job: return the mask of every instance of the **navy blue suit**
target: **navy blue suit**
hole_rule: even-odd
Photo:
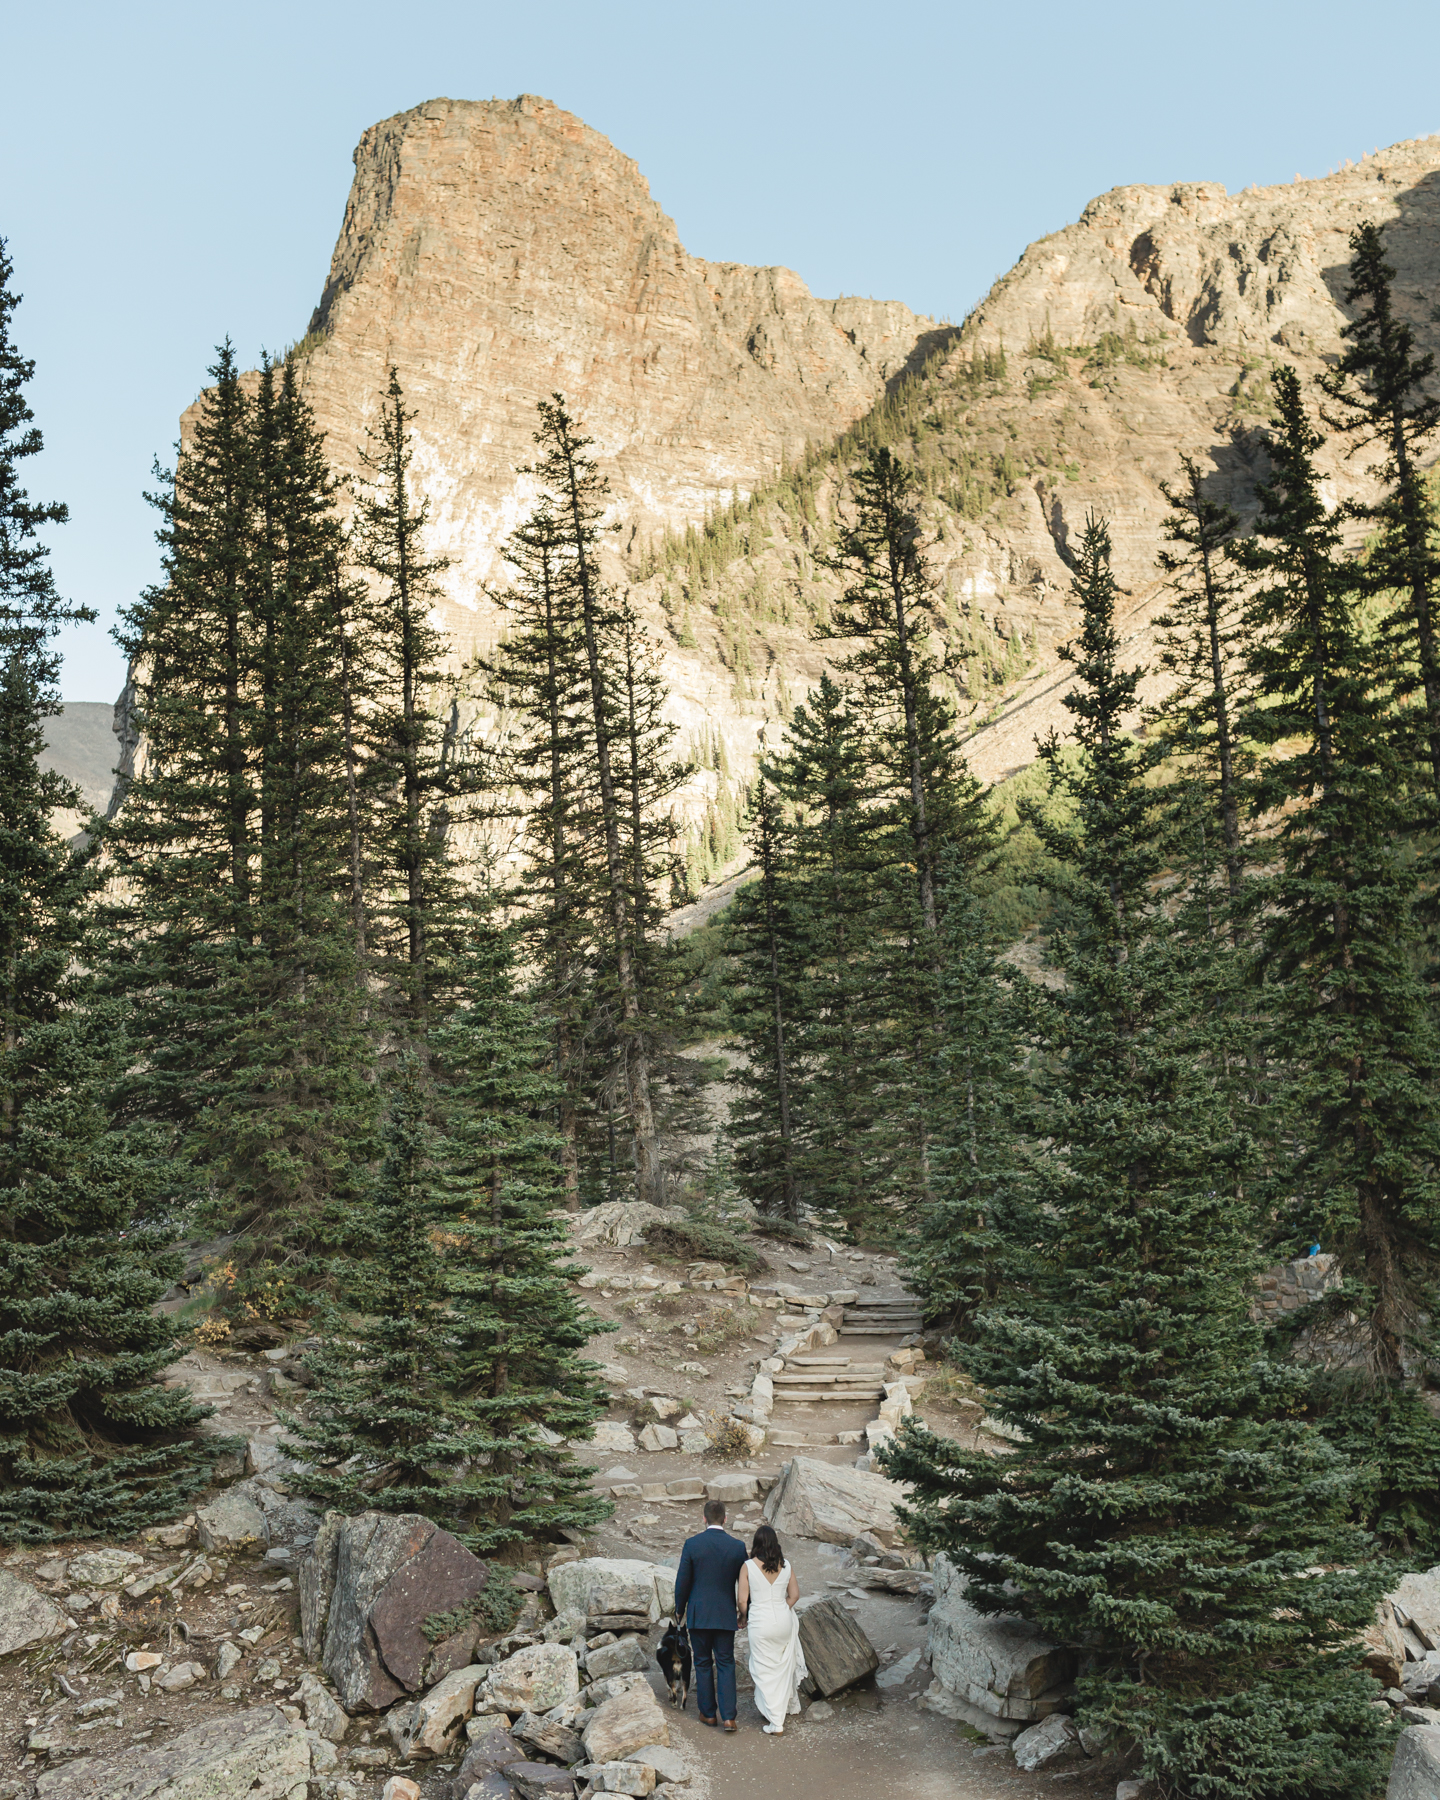
[[[685,1541],[674,1586],[676,1617],[686,1616],[695,1667],[698,1706],[702,1717],[715,1718],[717,1697],[721,1719],[734,1720],[737,1710],[734,1637],[738,1624],[735,1586],[748,1554],[742,1542],[720,1527],[709,1527]]]

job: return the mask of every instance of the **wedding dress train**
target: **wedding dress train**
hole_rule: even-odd
[[[787,1560],[773,1579],[765,1573],[758,1561],[751,1559],[747,1564],[749,1593],[748,1628],[748,1666],[753,1682],[756,1705],[770,1727],[782,1730],[787,1716],[800,1713],[799,1688],[808,1673],[800,1643],[798,1619],[786,1601],[791,1571]]]

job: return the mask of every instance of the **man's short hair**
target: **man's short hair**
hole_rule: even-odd
[[[705,1521],[709,1525],[723,1524],[726,1519],[726,1506],[723,1501],[715,1500],[707,1500],[703,1509]]]

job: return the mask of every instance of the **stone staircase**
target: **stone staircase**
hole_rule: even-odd
[[[773,1376],[774,1402],[845,1402],[873,1402],[883,1394],[883,1362],[857,1363],[847,1356],[813,1353],[786,1358],[784,1371]]]
[[[841,1336],[903,1337],[920,1331],[924,1322],[919,1302],[912,1294],[902,1293],[868,1296],[845,1306],[839,1332]]]

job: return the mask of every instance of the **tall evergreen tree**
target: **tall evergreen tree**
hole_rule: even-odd
[[[578,1464],[554,1439],[583,1437],[605,1402],[591,1365],[580,1358],[591,1329],[561,1273],[566,1233],[549,1214],[564,1192],[559,1139],[543,1121],[556,1097],[545,1036],[528,1007],[514,996],[509,951],[502,935],[486,928],[466,968],[469,1004],[434,1030],[429,1071],[441,1084],[433,1095],[418,1058],[407,1052],[394,1087],[385,1164],[373,1201],[373,1255],[340,1268],[340,1305],[316,1356],[308,1417],[292,1425],[306,1469],[296,1480],[301,1490],[341,1510],[419,1511],[454,1531],[481,1552],[563,1527],[586,1529],[611,1510],[585,1485],[593,1468]],[[437,1109],[445,1120],[442,1134],[428,1120]]]
[[[726,915],[726,953],[732,963],[731,1012],[739,1017],[743,1059],[733,1075],[728,1135],[734,1150],[734,1171],[740,1191],[765,1214],[798,1222],[802,1184],[800,1121],[795,1108],[802,1091],[797,1056],[797,1035],[805,972],[805,929],[791,859],[791,837],[774,790],[761,779],[749,839],[754,880],[740,888]]]
[[[792,1013],[792,1128],[798,1142],[803,1189],[810,1202],[864,1234],[889,1223],[875,1203],[885,1184],[885,1171],[876,1165],[874,1136],[879,1110],[876,1074],[887,1013],[884,991],[883,910],[878,881],[886,859],[873,800],[871,748],[854,700],[826,673],[808,700],[795,708],[780,754],[762,763],[761,775],[773,788],[790,821],[789,856],[781,866],[788,893],[784,904],[800,940],[801,980]]]
[[[451,1009],[459,992],[459,967],[466,926],[466,902],[454,835],[483,784],[482,771],[460,757],[457,684],[447,675],[448,638],[431,618],[448,560],[426,554],[429,498],[417,500],[412,476],[414,412],[407,407],[396,369],[391,369],[378,420],[360,454],[366,478],[357,489],[350,550],[357,567],[373,579],[367,637],[376,657],[377,702],[367,713],[371,774],[381,793],[375,843],[376,877],[370,907],[373,967],[383,983],[392,1027],[415,1046],[423,1043],[428,1026]]]
[[[1222,866],[1232,934],[1239,930],[1238,911],[1244,868],[1241,831],[1245,807],[1244,785],[1253,765],[1241,731],[1245,702],[1243,663],[1246,627],[1242,582],[1227,560],[1240,526],[1234,510],[1206,496],[1200,471],[1192,457],[1181,455],[1182,481],[1160,486],[1171,508],[1164,535],[1179,551],[1161,551],[1160,566],[1169,577],[1174,598],[1158,622],[1162,632],[1160,663],[1177,681],[1157,713],[1161,731],[1182,765],[1173,785],[1181,852],[1188,862]]]
[[[567,1208],[579,1210],[579,1134],[590,1069],[585,1023],[588,992],[594,969],[598,843],[590,801],[593,733],[583,631],[566,574],[563,529],[548,496],[507,541],[503,555],[516,574],[510,586],[496,595],[511,624],[494,654],[478,664],[508,729],[503,778],[518,794],[525,852],[513,888],[535,974],[535,989],[551,1022]]]
[[[1335,409],[1328,422],[1352,435],[1352,455],[1373,444],[1383,453],[1378,471],[1387,488],[1379,503],[1349,508],[1355,515],[1376,522],[1379,537],[1365,565],[1366,587],[1373,592],[1396,592],[1401,598],[1388,623],[1393,672],[1402,698],[1419,689],[1423,721],[1422,757],[1434,799],[1440,799],[1440,507],[1421,461],[1422,449],[1440,427],[1440,401],[1429,390],[1435,371],[1434,354],[1417,352],[1414,330],[1396,311],[1393,287],[1396,271],[1386,262],[1382,234],[1373,222],[1362,223],[1351,235],[1350,285],[1345,296],[1347,305],[1361,308],[1340,333],[1348,347],[1334,368],[1323,373],[1319,382]]]
[[[1021,1144],[1026,1127],[1026,1008],[1023,991],[1006,979],[968,869],[952,861],[942,889],[941,928],[944,961],[941,988],[943,1027],[936,1112],[938,1121],[934,1197],[913,1222],[906,1253],[907,1276],[924,1299],[927,1316],[963,1339],[973,1339],[980,1310],[996,1298],[1003,1278],[1004,1245],[1019,1238],[1028,1201]]]
[[[160,498],[164,576],[126,615],[120,639],[130,656],[145,757],[103,838],[119,872],[104,973],[112,990],[131,997],[138,1054],[125,1082],[125,1111],[172,1132],[176,1194],[198,1173],[218,1222],[242,1235],[241,1264],[284,1263],[262,1279],[276,1305],[288,1281],[314,1276],[316,1258],[342,1237],[356,1169],[368,1155],[374,1110],[362,959],[355,932],[357,799],[346,731],[357,699],[346,636],[336,618],[343,546],[317,432],[292,378],[267,365],[249,398],[226,345],[177,470]]]
[[[601,575],[599,547],[609,489],[561,395],[539,404],[540,427],[534,436],[540,455],[532,470],[549,497],[565,576],[582,642],[589,693],[596,818],[603,850],[605,916],[609,965],[602,977],[613,989],[618,1014],[615,1029],[633,1147],[637,1198],[659,1202],[662,1186],[651,1085],[652,1048],[641,971],[637,964],[632,861],[626,854],[627,807],[623,766],[626,714],[614,691],[614,648],[622,614]]]
[[[80,805],[76,789],[42,766],[45,719],[61,712],[54,635],[67,623],[95,620],[93,609],[68,603],[57,594],[40,531],[67,518],[64,505],[31,501],[20,481],[20,464],[43,447],[23,390],[34,370],[11,339],[12,267],[0,240],[0,1542],[37,1542],[96,1531],[129,1532],[179,1511],[209,1479],[214,1447],[194,1440],[201,1413],[183,1392],[163,1389],[156,1378],[176,1355],[176,1331],[153,1307],[179,1269],[164,1222],[152,1212],[156,1162],[143,1136],[111,1127],[106,1101],[127,1054],[122,1012],[96,1004],[82,969],[90,949],[98,871],[86,853],[62,842],[49,822],[53,809]]]
[[[1145,753],[1126,729],[1138,678],[1119,664],[1108,531],[1092,519],[1082,538],[1073,590],[1084,614],[1070,696],[1079,756],[1063,758],[1054,737],[1043,749],[1052,779],[1074,802],[1069,825],[1035,816],[1055,863],[1059,917],[1051,951],[1065,984],[1036,996],[1048,1017],[1034,1126],[1034,1222],[1003,1244],[1003,1293],[978,1319],[979,1340],[967,1360],[993,1411],[1021,1434],[1015,1453],[997,1462],[915,1428],[886,1459],[890,1474],[913,1482],[912,1528],[921,1543],[946,1550],[968,1579],[970,1600],[986,1612],[1019,1610],[1083,1659],[1078,1714],[1135,1734],[1147,1773],[1176,1795],[1221,1800],[1370,1794],[1382,1763],[1387,1731],[1370,1705],[1373,1684],[1343,1666],[1342,1646],[1369,1614],[1385,1574],[1365,1565],[1365,1540],[1344,1522],[1354,1476],[1318,1434],[1289,1419],[1305,1376],[1264,1362],[1248,1309],[1248,1276],[1259,1258],[1251,1214],[1235,1193],[1252,1151],[1228,1123],[1222,1013],[1207,1004],[1207,947],[1173,926],[1154,883],[1162,865]]]
[[[1417,823],[1378,648],[1363,629],[1357,573],[1340,559],[1340,521],[1323,503],[1313,457],[1322,440],[1305,413],[1298,377],[1286,367],[1274,379],[1280,420],[1270,447],[1273,477],[1263,488],[1259,538],[1246,548],[1245,561],[1258,577],[1251,656],[1255,730],[1274,746],[1257,785],[1258,804],[1280,818],[1274,853],[1279,867],[1252,885],[1275,1053],[1300,1070],[1297,1107],[1304,1124],[1289,1186],[1301,1196],[1281,1228],[1359,1255],[1357,1305],[1368,1321],[1370,1361],[1382,1378],[1398,1379],[1428,1337],[1439,1202],[1435,1172],[1440,1155],[1440,1048],[1423,983],[1417,974],[1416,873],[1405,844]]]

